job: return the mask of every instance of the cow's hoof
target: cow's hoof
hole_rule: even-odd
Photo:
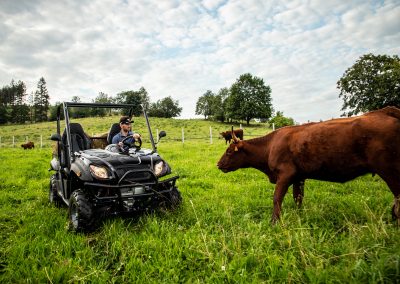
[[[271,219],[271,223],[272,225],[276,225],[280,219],[279,216],[277,216],[273,215]]]

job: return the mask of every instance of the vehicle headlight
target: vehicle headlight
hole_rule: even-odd
[[[168,164],[163,161],[160,161],[156,163],[154,167],[154,172],[157,177],[164,176],[164,175],[169,173],[170,171]]]
[[[103,167],[92,165],[90,165],[90,171],[92,175],[93,176],[99,179],[108,179],[109,177],[107,169]]]

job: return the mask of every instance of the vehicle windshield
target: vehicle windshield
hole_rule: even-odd
[[[70,132],[78,131],[79,132],[81,128],[85,135],[91,142],[91,148],[98,149],[104,149],[111,141],[113,136],[114,136],[120,132],[120,118],[123,116],[131,117],[131,125],[124,125],[124,129],[134,133],[139,133],[141,137],[142,143],[141,148],[154,149],[154,146],[151,140],[153,134],[155,142],[157,142],[158,133],[158,129],[154,129],[154,133],[149,133],[148,120],[146,113],[143,111],[132,114],[132,105],[123,105],[125,107],[121,109],[121,105],[105,104],[84,104],[64,103],[64,113],[60,115],[60,133],[62,136],[68,122],[70,130]],[[111,131],[111,135],[109,136],[110,131]]]

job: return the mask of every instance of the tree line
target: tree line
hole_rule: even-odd
[[[382,108],[386,106],[395,106],[400,108],[400,63],[399,56],[365,54],[358,59],[354,65],[347,69],[341,78],[337,81],[337,87],[340,91],[339,98],[343,99],[342,116],[351,116]],[[248,125],[250,120],[256,118],[274,123],[277,128],[284,126],[291,125],[295,123],[293,119],[289,117],[285,117],[281,111],[277,111],[273,117],[274,111],[271,100],[271,89],[263,80],[248,73],[240,76],[232,86],[222,88],[215,94],[211,90],[207,90],[198,100],[196,104],[196,114],[203,115],[205,119],[210,119],[223,122],[225,121],[240,120],[246,121]]]
[[[60,103],[60,101],[51,106],[49,93],[47,89],[45,80],[43,77],[38,80],[36,91],[28,95],[25,83],[19,80],[18,82],[12,80],[10,84],[2,87],[0,90],[0,124],[11,123],[21,123],[30,122],[32,123],[46,121],[54,121],[57,117],[57,108]],[[138,116],[142,114],[141,104],[145,107],[150,116],[170,118],[179,116],[182,110],[178,101],[169,96],[151,103],[148,93],[143,86],[137,91],[130,90],[121,92],[113,96],[100,92],[96,98],[91,101],[94,103],[111,103],[132,104],[135,106],[133,110],[133,115]],[[80,118],[92,116],[104,116],[118,113],[118,110],[109,110],[98,108],[72,108],[70,115],[73,118]],[[77,102],[82,102],[78,96],[73,96],[70,101]]]
[[[33,122],[46,121],[47,119],[49,107],[49,95],[46,86],[45,80],[43,77],[39,79],[37,86],[37,90],[28,96],[26,92],[26,86],[24,82],[19,80],[19,82],[11,81],[10,85],[3,86],[0,90],[0,124],[9,123],[23,123],[27,121]]]
[[[249,124],[251,119],[257,118],[267,120],[272,117],[273,109],[271,95],[271,88],[264,83],[263,79],[252,75],[249,72],[240,76],[230,88],[225,87],[220,89],[216,95],[210,90],[208,90],[197,100],[195,113],[198,115],[203,115],[205,119],[211,119],[223,122],[225,121],[230,122],[236,120],[242,120]]]

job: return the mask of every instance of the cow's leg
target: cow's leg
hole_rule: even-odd
[[[293,185],[293,197],[296,204],[298,208],[301,208],[302,203],[304,195],[304,180],[296,182]]]
[[[394,174],[396,175],[381,175],[382,179],[385,181],[392,192],[394,196],[394,203],[392,207],[392,216],[394,220],[397,219],[397,222],[400,227],[400,175]]]
[[[386,181],[394,196],[394,203],[392,207],[392,214],[393,220],[397,219],[397,222],[400,227],[400,181],[398,177],[395,181]]]
[[[290,179],[286,178],[280,178],[282,179],[278,179],[275,189],[273,201],[273,206],[274,206],[273,210],[272,219],[272,223],[276,223],[276,221],[278,221],[280,217],[281,208],[284,197],[287,192],[288,188],[290,185]]]

